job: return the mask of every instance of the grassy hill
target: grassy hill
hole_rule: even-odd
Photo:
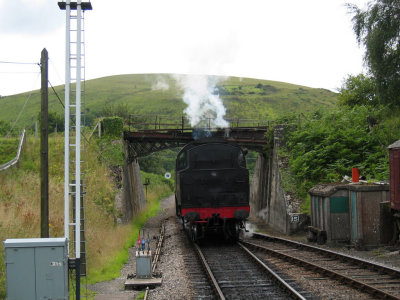
[[[167,114],[181,117],[186,106],[181,99],[183,94],[170,74],[137,74],[135,75],[122,75],[100,78],[86,81],[86,109],[88,125],[95,118],[101,116],[103,111],[109,107],[123,106],[126,111],[133,114]],[[323,89],[317,89],[280,82],[236,77],[221,78],[217,88],[227,110],[227,118],[274,119],[288,112],[305,112],[313,110],[316,106],[331,107],[336,103],[336,93]],[[21,115],[17,127],[31,127],[37,118],[40,108],[40,90],[0,98],[0,119],[9,122],[14,121],[24,105],[27,100],[27,104]],[[53,91],[49,88],[49,111],[63,113],[63,108]],[[58,86],[54,88],[62,100],[64,100],[64,86]]]

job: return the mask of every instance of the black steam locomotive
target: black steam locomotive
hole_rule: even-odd
[[[250,210],[249,201],[249,173],[246,167],[245,152],[237,145],[220,140],[207,140],[196,141],[187,145],[179,152],[176,162],[176,215],[182,218],[185,226],[189,231],[192,239],[197,240],[204,237],[207,231],[214,231],[223,233],[226,239],[238,239],[239,231],[245,226],[244,222],[248,218]]]

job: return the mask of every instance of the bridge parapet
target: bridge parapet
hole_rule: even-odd
[[[183,132],[186,131],[190,131],[194,130],[189,121],[184,115],[180,117],[168,115],[160,115],[129,115],[129,119],[125,121],[129,127],[129,131],[152,130],[158,130],[179,129]],[[229,128],[259,128],[270,127],[270,121],[266,120],[245,119],[235,118],[225,119],[229,124]],[[209,117],[201,120],[200,124],[196,125],[196,129],[205,130],[213,130],[213,118]]]

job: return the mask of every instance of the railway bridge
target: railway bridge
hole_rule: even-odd
[[[193,129],[183,117],[179,123],[168,117],[152,116],[131,116],[128,124],[130,129],[123,132],[123,137],[125,157],[124,180],[125,192],[124,196],[126,208],[134,213],[126,215],[128,221],[144,204],[143,185],[140,176],[137,159],[162,150],[181,147],[195,140],[203,138],[212,138],[221,139],[238,144],[242,147],[259,153],[257,160],[251,185],[250,194],[251,215],[258,216],[283,233],[289,233],[296,225],[291,222],[291,215],[287,208],[289,206],[280,183],[280,174],[278,164],[278,149],[284,142],[284,130],[285,126],[251,120],[228,120],[232,127],[222,129],[211,127],[211,120],[204,122],[205,126]]]
[[[265,135],[268,129],[267,127],[255,127],[251,128],[239,127],[234,128],[216,129],[195,128],[180,130],[182,129],[158,129],[154,130],[126,131],[123,132],[123,139],[126,145],[126,152],[128,161],[131,162],[137,158],[149,155],[149,154],[167,149],[181,147],[197,139],[196,135],[200,137],[209,137],[221,139],[238,144],[239,145],[244,148],[262,153],[267,145],[267,139]]]
[[[212,127],[210,119],[205,121],[205,126],[193,128],[188,123],[184,116],[179,123],[171,117],[161,116],[147,116],[135,115],[130,117],[128,123],[130,131],[123,131],[123,139],[125,143],[126,159],[131,162],[140,157],[146,156],[155,152],[167,149],[181,147],[195,140],[203,138],[217,138],[236,143],[244,148],[262,153],[267,144],[266,133],[270,127],[269,122],[263,123],[252,120],[228,120],[232,127],[222,129]]]

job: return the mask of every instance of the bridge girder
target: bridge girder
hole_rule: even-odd
[[[144,157],[153,153],[167,149],[182,147],[195,140],[194,135],[199,134],[215,139],[222,139],[239,145],[243,148],[259,152],[263,152],[268,142],[265,134],[269,128],[265,127],[258,127],[244,128],[236,127],[234,128],[216,129],[203,131],[196,129],[190,129],[144,130],[136,132],[128,131],[123,131],[123,139],[127,146],[128,162],[131,162],[140,157]]]

